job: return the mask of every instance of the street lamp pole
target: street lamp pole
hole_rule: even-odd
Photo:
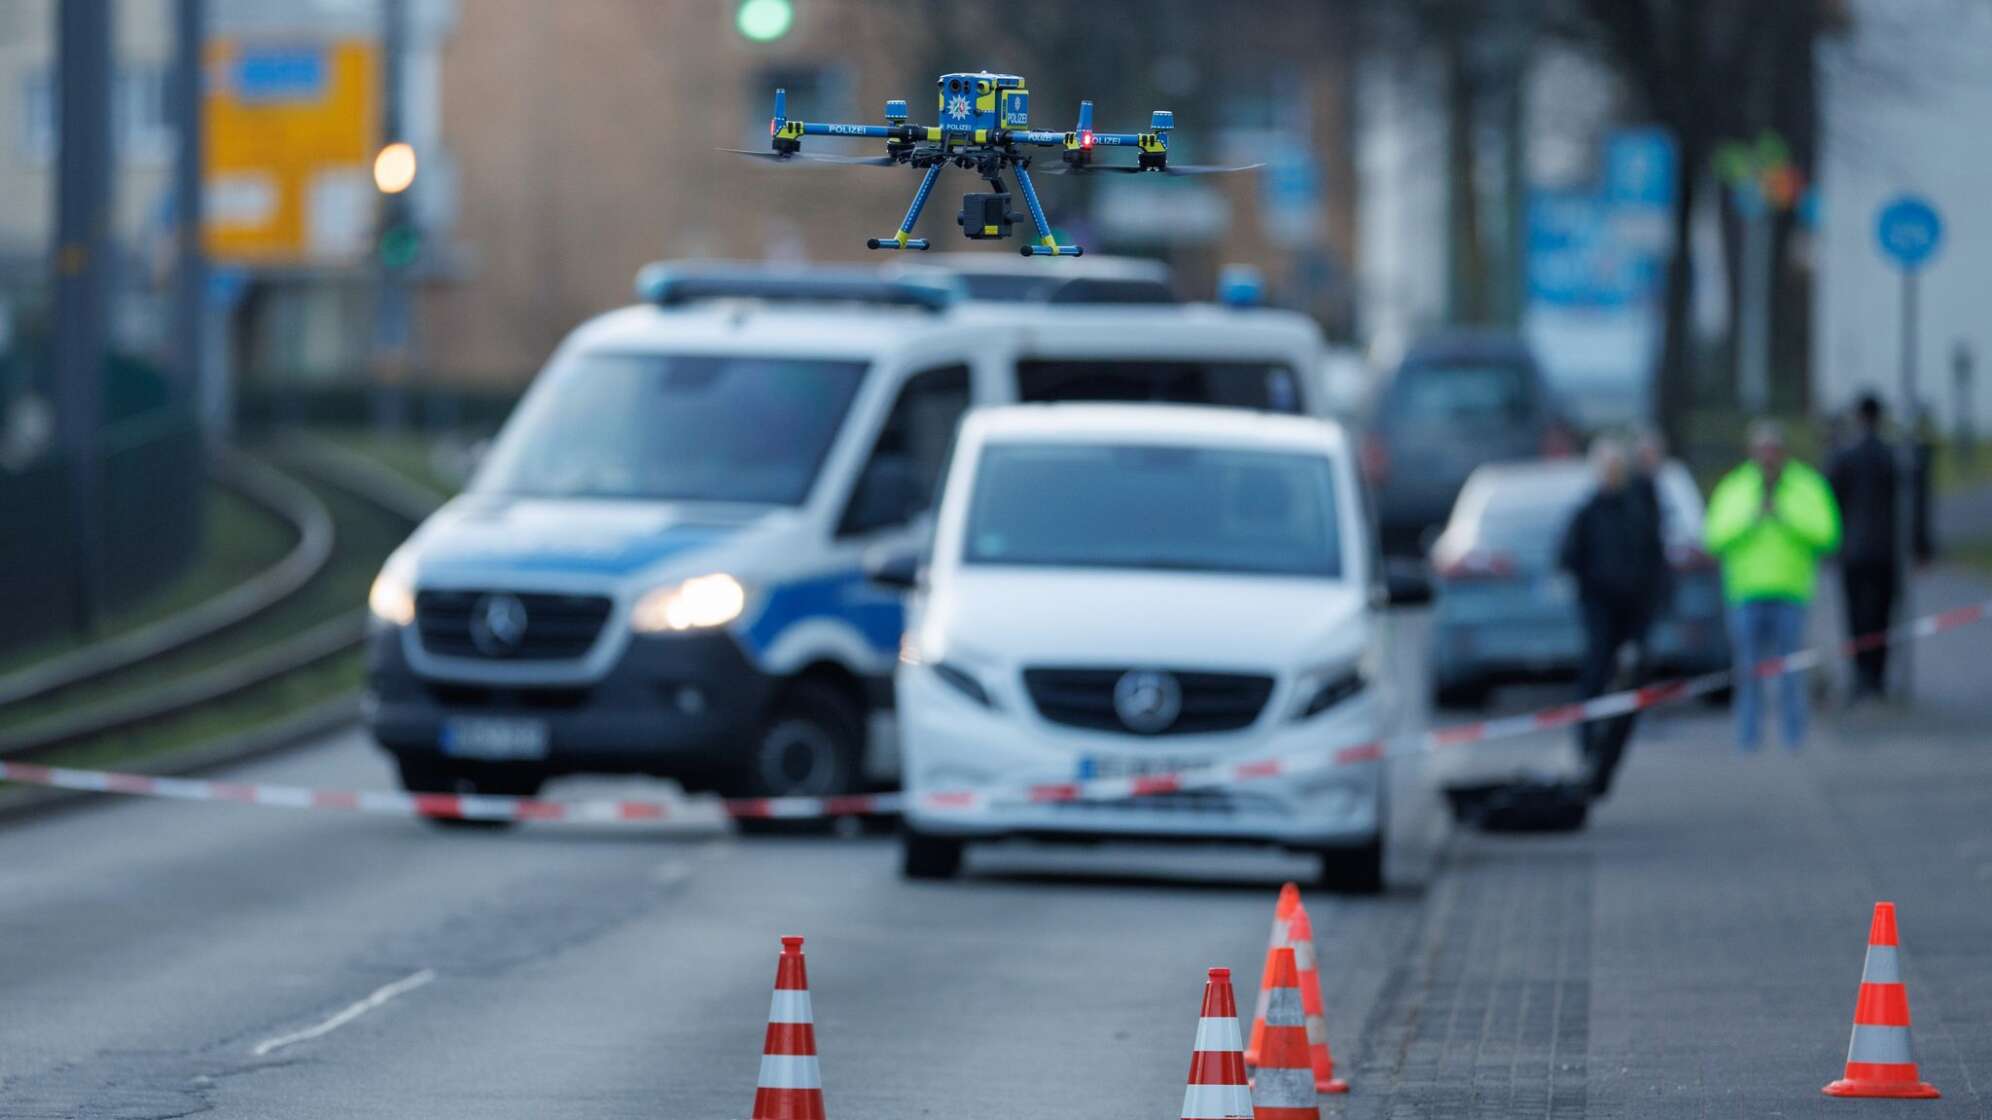
[[[206,441],[212,446],[226,436],[226,417],[210,412],[211,394],[204,391],[202,345],[206,323],[206,264],[203,242],[203,54],[207,0],[176,0],[174,84],[170,95],[179,140],[173,172],[176,244],[174,291],[173,354],[182,401],[189,415],[198,417]]]
[[[412,325],[412,309],[404,262],[391,259],[384,238],[407,227],[411,202],[406,184],[399,190],[382,189],[379,195],[378,228],[384,236],[376,238],[375,257],[377,296],[375,327],[376,425],[385,429],[398,430],[408,423],[407,385]],[[404,76],[407,47],[407,0],[380,0],[382,87],[381,142],[383,148],[406,143],[404,113]]]
[[[93,630],[102,611],[104,548],[100,441],[108,318],[112,164],[109,97],[112,29],[108,0],[66,0],[58,6],[58,173],[54,267],[56,392],[60,446],[67,470],[73,553],[71,560],[74,618],[79,631]]]
[[[1898,418],[1899,441],[1897,463],[1896,542],[1897,574],[1900,602],[1896,617],[1903,620],[1915,618],[1913,590],[1915,504],[1917,495],[1917,457],[1916,439],[1917,417],[1918,269],[1911,267],[1901,271],[1901,408]],[[1905,702],[1914,699],[1914,641],[1901,642],[1895,658],[1899,669],[1899,696]]]

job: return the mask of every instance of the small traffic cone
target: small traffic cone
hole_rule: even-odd
[[[1275,952],[1281,947],[1290,945],[1290,922],[1293,911],[1300,905],[1299,887],[1294,883],[1288,882],[1282,886],[1278,896],[1266,960],[1257,997],[1255,1013],[1250,1038],[1244,1052],[1245,1061],[1248,1066],[1256,1066],[1265,1026],[1265,1015],[1270,994]]]
[[[1317,1102],[1295,952],[1290,946],[1274,950],[1274,970],[1259,1065],[1252,1080],[1255,1120],[1320,1120]]]
[[[751,1120],[824,1120],[825,1114],[813,1028],[813,1019],[801,936],[783,937]]]
[[[1347,1082],[1335,1077],[1333,1059],[1327,1042],[1324,1004],[1310,919],[1303,905],[1296,905],[1290,924],[1290,932],[1297,970],[1315,1090],[1320,1093],[1345,1093],[1350,1090]]]
[[[1909,1007],[1898,961],[1898,939],[1893,902],[1882,901],[1875,904],[1844,1077],[1823,1087],[1826,1094],[1843,1097],[1936,1098],[1941,1094],[1932,1085],[1921,1081],[1912,1046]]]
[[[1253,1106],[1240,1047],[1241,1039],[1229,968],[1212,967],[1208,972],[1182,1110],[1183,1120],[1253,1120]]]

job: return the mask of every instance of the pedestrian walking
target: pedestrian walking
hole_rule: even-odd
[[[1663,548],[1662,561],[1659,566],[1653,590],[1652,614],[1656,617],[1665,612],[1671,604],[1674,590],[1672,565],[1666,561],[1664,549],[1668,541],[1666,510],[1660,491],[1660,476],[1666,461],[1667,449],[1663,434],[1651,426],[1642,425],[1634,429],[1632,437],[1634,469],[1631,478],[1632,491],[1651,519]]]
[[[1839,544],[1839,516],[1830,487],[1815,469],[1788,456],[1783,431],[1775,422],[1758,421],[1749,429],[1749,458],[1719,481],[1710,499],[1705,524],[1705,544],[1722,564],[1725,595],[1729,603],[1736,678],[1734,684],[1737,740],[1744,751],[1758,746],[1765,684],[1757,669],[1766,660],[1795,653],[1804,637],[1808,605],[1815,590],[1818,559]],[[1779,726],[1785,745],[1794,750],[1803,743],[1806,715],[1803,682],[1797,673],[1780,672],[1777,679]]]
[[[1597,488],[1573,516],[1565,531],[1559,562],[1576,582],[1586,647],[1579,674],[1579,691],[1585,700],[1603,694],[1618,673],[1623,653],[1630,646],[1635,675],[1644,661],[1644,640],[1656,611],[1667,567],[1658,518],[1657,496],[1647,498],[1635,478],[1622,443],[1604,437],[1593,442],[1590,454]],[[1589,792],[1595,799],[1607,795],[1633,728],[1633,715],[1576,725],[1578,748],[1586,763]]]
[[[1877,396],[1864,394],[1855,408],[1857,434],[1852,443],[1834,455],[1827,473],[1842,517],[1843,535],[1840,552],[1840,570],[1847,628],[1850,639],[1874,634],[1887,629],[1896,598],[1901,524],[1898,518],[1898,475],[1895,452],[1880,438],[1883,408]],[[1884,690],[1888,649],[1877,642],[1856,649],[1854,681],[1848,701],[1878,698]]]

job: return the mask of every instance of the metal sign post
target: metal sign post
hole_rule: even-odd
[[[1877,215],[1877,235],[1881,251],[1901,273],[1901,369],[1896,520],[1898,599],[1897,618],[1913,618],[1913,531],[1918,468],[1915,432],[1917,428],[1918,278],[1920,270],[1935,254],[1942,238],[1942,221],[1934,206],[1916,195],[1901,195],[1886,204]],[[1895,660],[1899,671],[1899,693],[1905,701],[1913,697],[1913,660],[1909,645],[1904,645]]]

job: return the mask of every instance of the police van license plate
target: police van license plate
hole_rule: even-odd
[[[510,717],[453,717],[444,721],[438,738],[442,754],[452,757],[492,761],[524,761],[544,759],[547,755],[550,737],[546,722],[537,719]]]
[[[1100,778],[1129,778],[1197,770],[1209,765],[1207,761],[1193,757],[1145,756],[1083,756],[1079,759],[1077,777],[1081,780]]]

